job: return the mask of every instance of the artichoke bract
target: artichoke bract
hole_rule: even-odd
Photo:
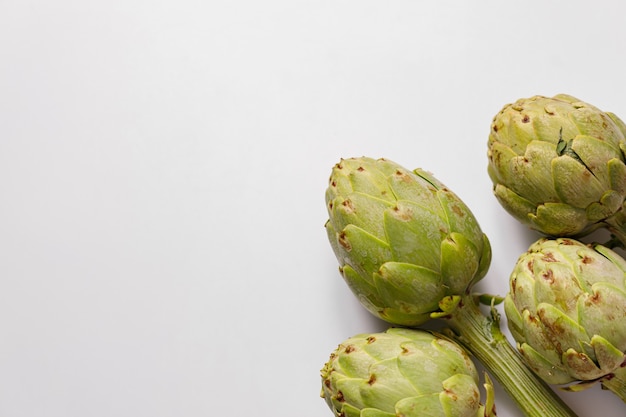
[[[468,293],[474,283],[481,279],[489,268],[491,253],[489,242],[468,207],[453,193],[430,174],[422,170],[410,171],[389,160],[363,157],[343,159],[333,168],[326,194],[326,200],[329,217],[326,226],[329,240],[339,262],[342,276],[363,305],[373,314],[393,324],[413,326],[426,322],[439,309],[441,301]]]
[[[480,403],[479,378],[474,364],[465,351],[453,341],[436,334],[421,330],[393,328],[381,333],[362,334],[351,337],[339,345],[321,371],[322,383],[322,396],[336,416],[347,417],[465,417],[496,416],[493,400],[493,391],[490,381],[486,378],[485,387],[487,392],[486,407]]]
[[[542,379],[551,384],[583,383],[572,385],[570,389],[578,390],[596,382],[611,390],[626,401],[626,381],[623,374],[626,363],[626,261],[615,252],[601,245],[586,245],[574,239],[566,238],[552,239],[542,238],[531,245],[528,251],[519,257],[510,278],[510,289],[504,304],[509,328],[518,344],[518,348],[529,365]]]
[[[524,224],[546,235],[556,237],[581,237],[600,227],[606,227],[622,237],[626,236],[621,229],[624,222],[622,209],[626,195],[626,166],[624,157],[626,126],[614,113],[606,112],[568,95],[561,94],[553,97],[537,96],[521,99],[505,106],[493,119],[488,142],[488,172],[494,186],[494,194],[502,206],[514,217]]]

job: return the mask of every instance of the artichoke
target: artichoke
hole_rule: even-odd
[[[519,257],[510,278],[510,289],[504,304],[509,328],[529,366],[548,384],[566,384],[577,381],[583,385],[572,385],[570,389],[578,390],[598,381],[626,401],[626,323],[626,261],[615,252],[601,245],[586,245],[576,240],[568,238],[549,239],[543,238],[531,245],[528,251]]]
[[[392,328],[382,333],[357,335],[346,340],[333,352],[321,372],[322,380],[322,396],[337,417],[463,417],[496,416],[493,402],[493,390],[487,376],[485,387],[487,391],[486,406],[481,405],[477,371],[472,361],[462,348],[447,338],[422,330]]]
[[[342,159],[333,169],[326,195],[326,200],[329,217],[326,227],[330,243],[340,264],[340,271],[349,286],[361,302],[371,313],[393,324],[411,326],[419,325],[430,319],[432,314],[440,309],[440,303],[468,293],[474,283],[481,279],[489,268],[491,253],[489,242],[468,207],[453,193],[430,174],[422,170],[410,171],[389,160],[365,158]]]
[[[501,384],[527,416],[560,417],[575,415],[549,387],[524,365],[522,358],[501,332],[497,314],[493,308],[489,318],[478,307],[478,296],[472,292],[473,285],[485,276],[491,260],[491,248],[476,219],[468,208],[456,195],[430,174],[420,169],[411,171],[389,160],[362,157],[342,160],[333,167],[326,193],[326,201],[329,217],[325,225],[329,240],[339,263],[340,274],[362,305],[374,315],[392,324],[410,327],[421,325],[432,318],[444,320],[451,335],[476,357]]]
[[[626,195],[626,165],[624,161],[626,126],[618,117],[568,95],[561,94],[553,97],[535,96],[507,105],[494,117],[488,141],[488,172],[494,186],[494,194],[502,206],[514,217],[524,224],[546,235],[556,237],[581,237],[601,227],[606,227],[624,242],[626,235],[622,230],[624,219],[623,208]]]

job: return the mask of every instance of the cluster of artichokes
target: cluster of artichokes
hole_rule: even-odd
[[[489,175],[494,185],[494,194],[503,207],[515,218],[544,236],[530,246],[527,253],[521,255],[510,277],[510,289],[504,304],[509,327],[526,362],[542,379],[551,384],[571,384],[566,389],[579,390],[598,382],[626,402],[626,261],[615,251],[626,248],[626,125],[616,116],[566,94],[553,97],[534,96],[506,106],[494,117],[488,142]],[[611,237],[603,244],[593,241],[586,243],[582,241],[598,228],[608,231]]]
[[[329,218],[325,226],[342,277],[364,308],[393,326],[383,333],[354,335],[339,345],[321,371],[323,397],[336,417],[496,416],[491,374],[528,417],[572,417],[577,415],[555,393],[550,384],[575,392],[598,382],[626,402],[626,263],[617,251],[626,246],[626,125],[616,116],[564,94],[552,98],[537,96],[507,105],[494,117],[488,141],[488,172],[496,198],[513,217],[542,235],[518,260],[510,276],[510,290],[505,297],[478,295],[473,286],[487,274],[491,260],[491,246],[470,209],[448,188],[424,169],[409,170],[389,160],[364,157],[343,159],[333,167],[325,196]],[[502,333],[495,304],[502,301],[515,346]],[[598,229],[606,229],[610,236],[605,243],[583,243],[582,239]],[[485,368],[483,401],[474,360],[478,360]],[[437,332],[419,327],[433,319],[444,325]],[[482,302],[490,305],[488,315],[478,305]]]

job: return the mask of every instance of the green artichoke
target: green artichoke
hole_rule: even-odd
[[[626,195],[626,166],[624,157],[626,126],[616,115],[606,112],[570,96],[561,94],[554,97],[535,96],[507,105],[494,117],[488,141],[488,173],[494,185],[494,194],[502,206],[514,217],[524,224],[548,236],[561,237],[581,237],[600,227],[606,227],[622,237],[626,236],[621,227],[624,222],[623,206]]]
[[[321,372],[322,380],[322,396],[337,417],[464,417],[495,416],[495,407],[493,403],[493,392],[489,379],[485,385],[487,392],[487,407],[481,406],[477,372],[473,363],[464,350],[451,340],[426,331],[392,328],[382,333],[357,335],[346,340],[333,352]]]
[[[525,366],[520,355],[501,332],[497,314],[493,308],[491,317],[485,316],[479,308],[477,295],[472,292],[473,285],[483,278],[489,268],[491,253],[489,242],[469,209],[457,196],[431,175],[421,169],[410,171],[389,160],[363,157],[342,160],[334,166],[326,193],[326,200],[329,218],[325,226],[330,243],[339,262],[341,275],[363,306],[376,316],[393,324],[410,327],[419,325],[433,318],[444,320],[453,337],[472,353],[501,384],[528,417],[570,417],[575,415],[550,388]]]
[[[542,238],[531,245],[528,251],[519,257],[510,278],[510,291],[504,303],[509,328],[529,366],[543,379],[550,384],[567,384],[575,381],[584,383],[571,389],[579,389],[597,381],[626,401],[626,382],[623,375],[626,364],[626,261],[613,251],[600,245],[586,245],[574,239],[566,238],[552,239]]]
[[[371,313],[393,324],[411,326],[418,325],[430,319],[432,314],[440,310],[440,302],[469,293],[473,284],[482,278],[489,268],[491,253],[489,242],[468,207],[453,193],[427,172],[420,170],[410,171],[389,160],[364,158],[343,159],[333,168],[326,194],[326,200],[329,217],[326,228],[330,242],[340,264],[340,271],[349,286],[361,302]]]

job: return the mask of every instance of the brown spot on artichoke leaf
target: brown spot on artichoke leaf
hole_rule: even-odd
[[[352,345],[347,345],[344,351],[347,354],[349,354],[355,351],[357,349]]]
[[[338,243],[347,251],[351,251],[352,249],[352,247],[350,243],[347,238],[346,233],[342,231],[338,235]]]
[[[408,221],[412,219],[413,217],[413,213],[411,209],[407,207],[400,208],[399,206],[394,206],[393,210],[395,217],[403,221]]]
[[[357,171],[361,172],[365,171],[365,168],[361,166],[360,165],[357,169]]]
[[[345,399],[343,394],[341,390],[337,391],[336,398],[338,402],[344,402],[345,400]]]
[[[408,173],[403,172],[399,170],[398,169],[395,173],[395,176],[399,178],[401,181],[406,182],[410,182],[412,179]]]
[[[455,392],[449,389],[445,389],[444,391],[446,395],[452,399],[454,401],[458,400],[458,397]]]
[[[544,309],[538,309],[537,314],[542,325],[548,330],[545,335],[550,342],[554,347],[559,354],[563,354],[563,349],[562,345],[560,341],[561,335],[566,333],[566,331],[562,325],[558,322],[550,322],[544,319]]]
[[[530,121],[530,117],[527,115],[523,115],[522,122],[523,123],[529,123]]]
[[[458,206],[456,205],[454,205],[451,207],[453,212],[459,217],[464,217],[465,215],[464,211]]]
[[[587,300],[592,304],[599,304],[602,302],[602,298],[600,293],[598,292],[594,292]],[[605,317],[608,321],[609,318],[605,316]]]
[[[550,269],[549,269],[542,274],[542,278],[550,284],[553,284],[555,280],[553,271]]]
[[[348,213],[352,213],[355,211],[355,207],[353,203],[350,199],[347,199],[342,202],[342,205]]]
[[[374,384],[376,381],[376,375],[372,374],[369,379],[368,382],[368,383],[370,386]]]
[[[370,336],[366,339],[368,344],[374,343],[376,341],[376,337],[374,336]]]
[[[557,260],[552,252],[546,252],[542,258],[542,260],[545,262],[557,262]]]
[[[595,261],[594,260],[594,259],[590,257],[585,255],[581,260],[582,263],[585,264],[590,264]]]

